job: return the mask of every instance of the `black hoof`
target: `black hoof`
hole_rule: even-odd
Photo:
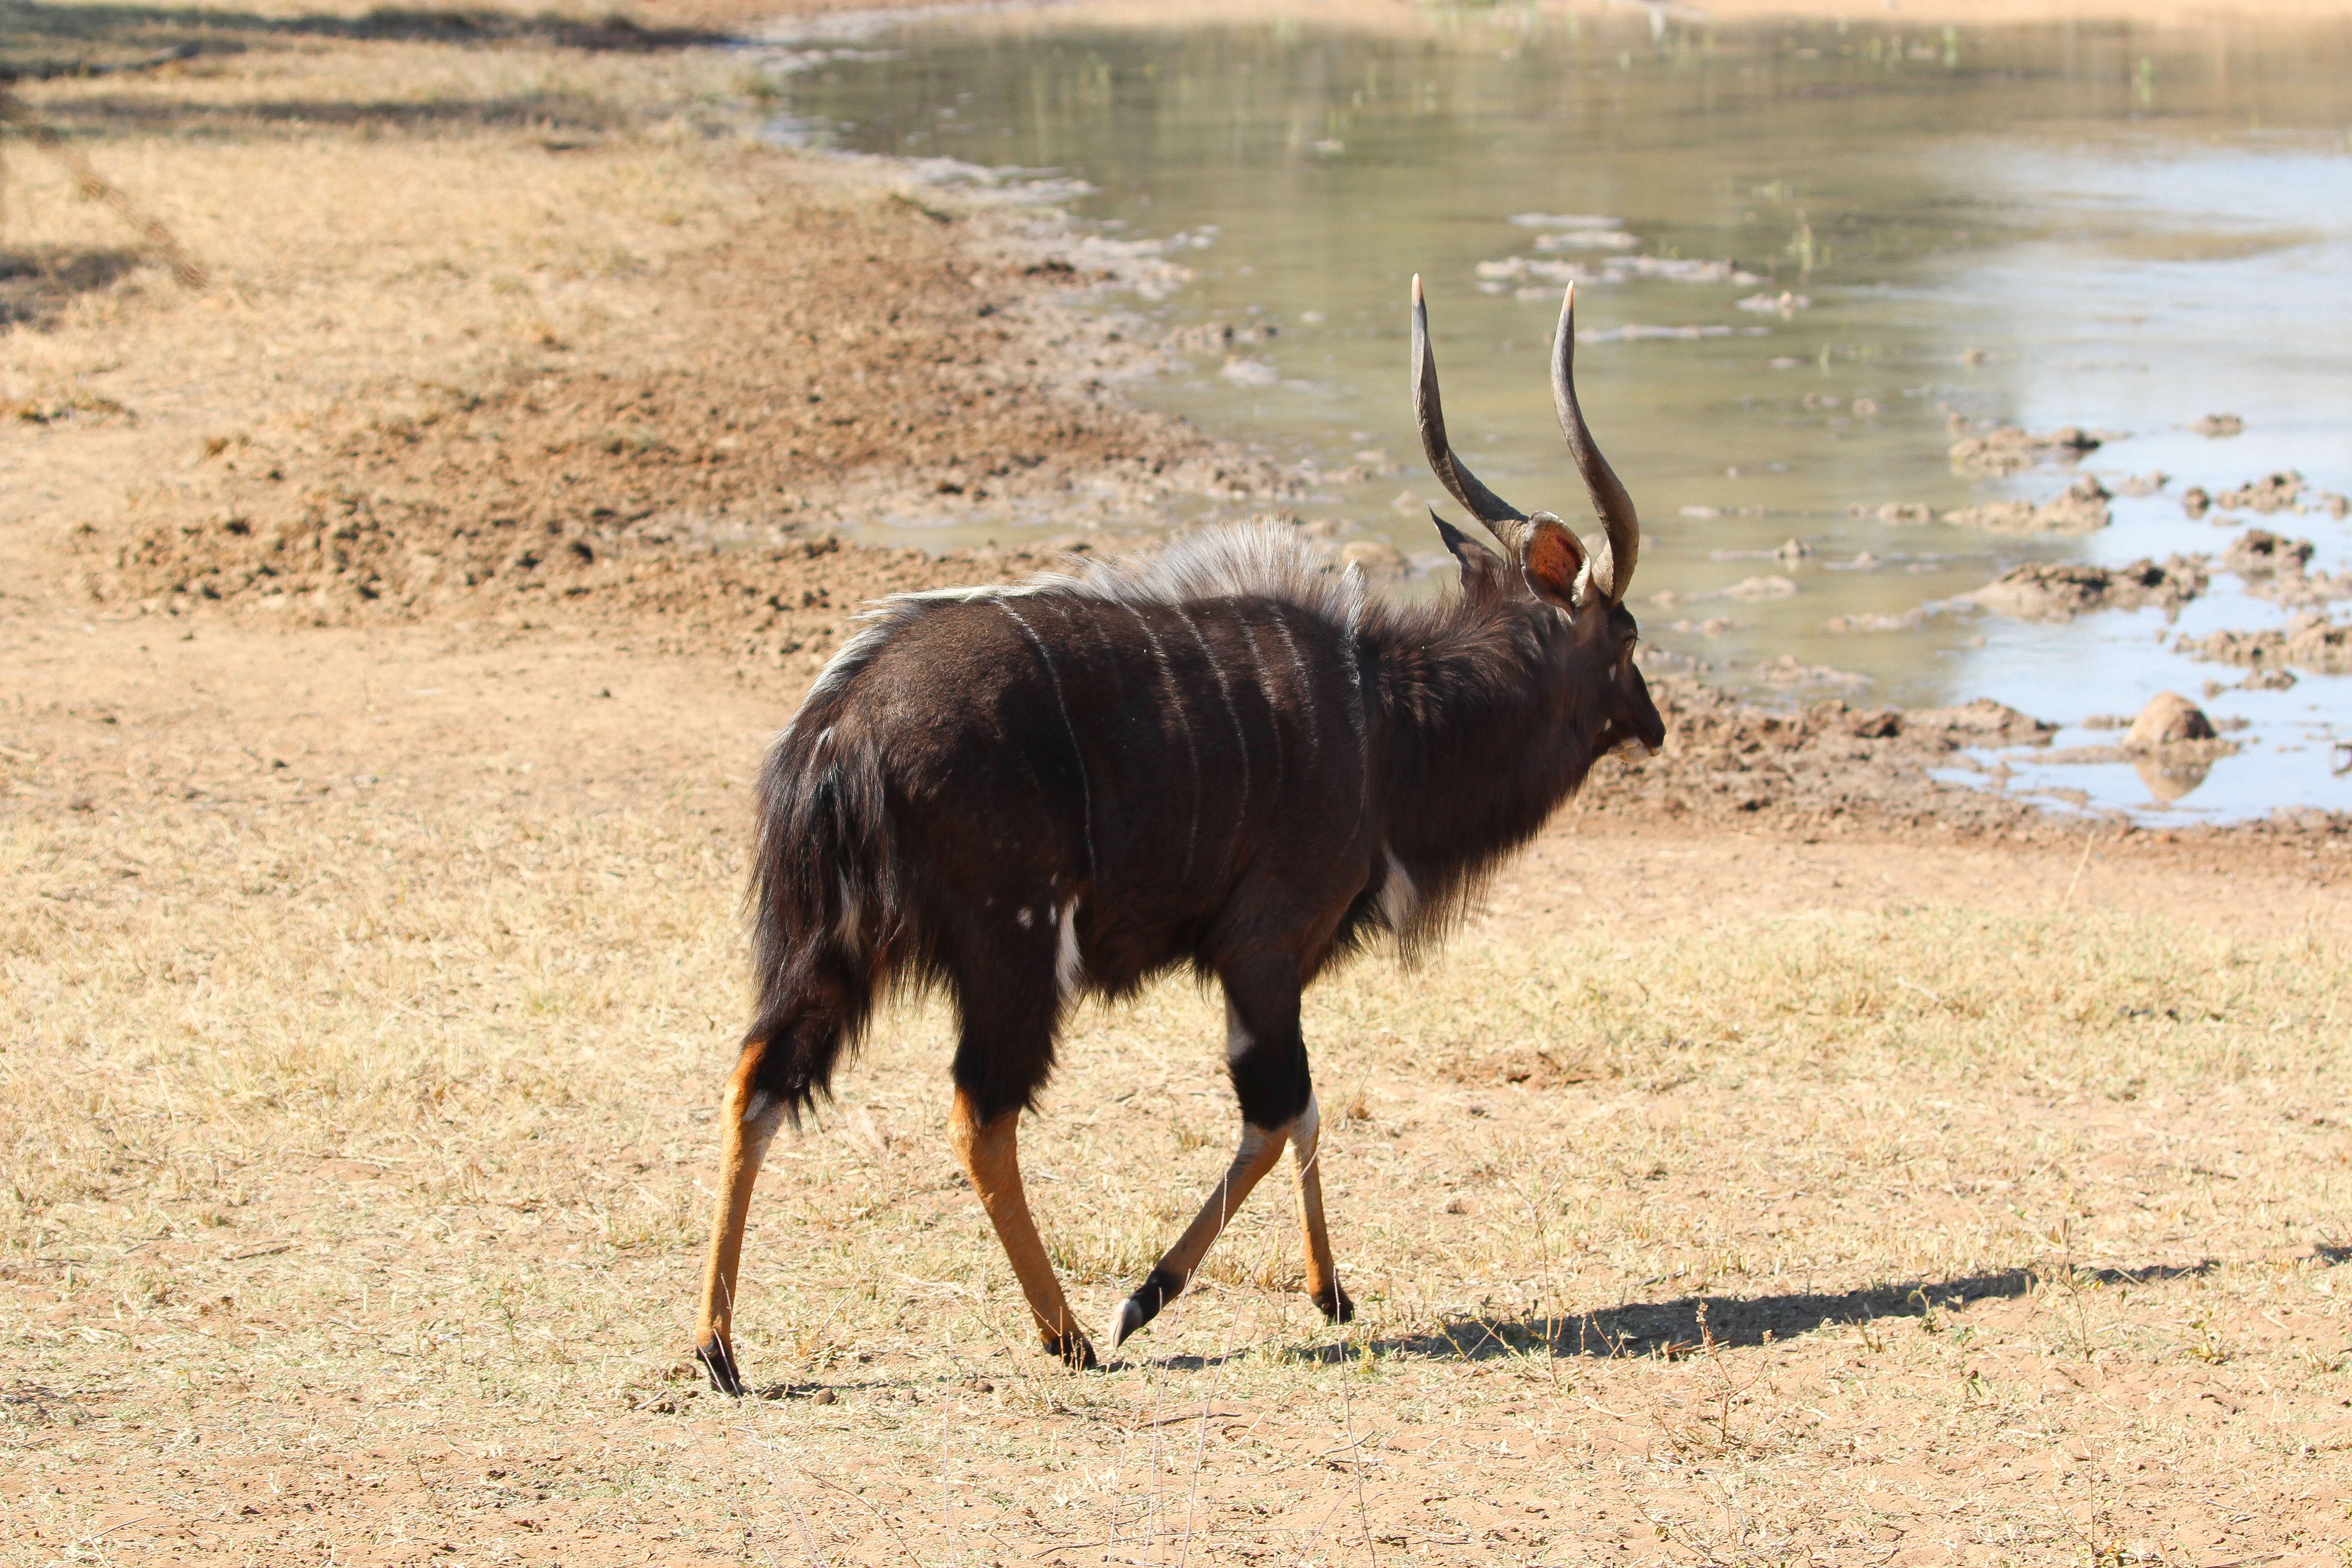
[[[1355,1312],[1353,1301],[1335,1281],[1328,1294],[1318,1294],[1312,1298],[1329,1323],[1341,1324],[1352,1321]]]
[[[1121,1307],[1114,1334],[1114,1346],[1121,1343],[1153,1320],[1183,1289],[1183,1282],[1156,1268]]]
[[[697,1345],[696,1358],[703,1367],[714,1390],[729,1396],[742,1397],[747,1391],[734,1361],[730,1347],[725,1339],[718,1339],[707,1345]]]
[[[1097,1369],[1098,1363],[1091,1343],[1083,1331],[1074,1329],[1061,1334],[1045,1336],[1045,1351],[1073,1371],[1088,1371]]]

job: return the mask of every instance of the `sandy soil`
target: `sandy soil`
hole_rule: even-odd
[[[1246,493],[1265,477],[1191,431],[1126,408],[1096,374],[1128,351],[1054,304],[1072,284],[980,216],[743,142],[724,57],[624,37],[376,23],[358,38],[219,19],[248,47],[228,62],[44,86],[37,104],[167,217],[213,277],[184,291],[33,158],[13,157],[9,242],[49,258],[38,317],[0,344],[0,1558],[9,1562],[541,1562],[2338,1563],[2350,1537],[2352,1149],[2343,834],[2329,821],[2186,835],[2063,819],[1926,777],[2001,714],[1751,710],[1676,682],[1665,754],[1605,769],[1430,967],[1366,963],[1317,992],[1309,1027],[1329,1115],[1326,1177],[1360,1322],[1329,1331],[1304,1303],[1286,1205],[1265,1194],[1213,1253],[1206,1279],[1104,1374],[1069,1378],[1036,1357],[992,1242],[944,1146],[943,1019],[921,1007],[893,1015],[819,1124],[779,1152],[754,1215],[743,1352],[765,1399],[722,1406],[684,1365],[718,1088],[740,1023],[744,784],[848,612],[872,593],[1021,571],[1009,553],[942,560],[839,547],[831,528],[897,494],[1005,485],[1076,524],[1172,485]],[[1058,1263],[1097,1322],[1222,1166],[1232,1134],[1210,999],[1176,986],[1081,1018],[1025,1155]],[[136,12],[126,52],[182,22]]]
[[[1596,1562],[2328,1561],[2345,1531],[2352,1343],[2334,1269],[2352,1226],[2352,1141],[2342,1122],[2345,902],[2336,865],[2263,847],[1903,833],[1580,805],[1503,878],[1487,913],[1428,972],[1363,965],[1319,992],[1313,1030],[1335,1117],[1328,1180],[1363,1322],[1345,1336],[1314,1327],[1280,1202],[1263,1198],[1214,1256],[1210,1279],[1107,1375],[1070,1381],[1043,1363],[944,1147],[941,1020],[894,1018],[847,1080],[843,1108],[781,1153],[755,1220],[745,1354],[772,1402],[717,1407],[683,1368],[711,1103],[742,1006],[737,925],[743,781],[801,678],[724,654],[659,653],[558,633],[93,620],[16,603],[5,618],[8,1050],[0,1066],[13,1142],[5,1413],[12,1560],[699,1561],[1353,1560]],[[1205,1002],[1181,989],[1082,1023],[1029,1155],[1057,1253],[1088,1312],[1107,1310],[1223,1154],[1227,1110]]]

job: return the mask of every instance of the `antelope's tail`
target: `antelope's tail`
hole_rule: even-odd
[[[867,743],[840,740],[824,712],[804,710],[772,748],[759,781],[753,873],[749,900],[753,928],[756,1006],[745,1044],[765,1046],[759,1087],[778,1097],[796,1122],[819,1095],[829,1095],[832,1075],[844,1048],[855,1048],[870,1017],[902,913],[881,761]]]

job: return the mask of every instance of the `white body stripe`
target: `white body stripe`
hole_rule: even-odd
[[[1084,969],[1075,926],[1075,917],[1079,902],[1074,896],[1064,903],[1056,916],[1059,933],[1055,961],[1055,981],[1058,998],[1066,1005],[1076,992],[1084,978]]]
[[[862,910],[855,890],[846,877],[838,877],[836,880],[841,901],[836,921],[836,936],[843,947],[854,953],[862,952]]]
[[[1019,626],[1044,665],[1053,689],[1079,775],[1083,829],[1088,874],[1092,874],[1097,867],[1091,814],[1092,794],[1083,743],[1068,709],[1058,672],[1045,642],[1027,622],[1000,598],[996,601],[1000,609]]]
[[[1417,890],[1412,878],[1393,852],[1384,847],[1386,873],[1379,896],[1379,902],[1385,921],[1392,932],[1402,933],[1411,920],[1417,898]]]
[[[1238,770],[1241,796],[1236,823],[1236,828],[1247,825],[1251,790],[1247,736],[1234,700],[1230,683],[1212,647],[1199,626],[1181,605],[1170,605],[1171,609],[1191,632],[1213,674],[1236,738],[1238,752]]]
[[[1369,812],[1369,781],[1370,763],[1366,697],[1356,647],[1358,634],[1364,607],[1362,574],[1358,567],[1351,564],[1345,574],[1355,589],[1343,626],[1345,645],[1341,652],[1347,676],[1355,700],[1349,708],[1349,720],[1357,742],[1360,780],[1360,816]]]
[[[1163,644],[1142,613],[1132,603],[1120,603],[1142,631],[1150,646],[1185,741],[1192,784],[1191,818],[1188,824],[1184,861],[1179,885],[1189,883],[1196,849],[1203,783],[1197,742],[1184,701]]]
[[[1274,788],[1278,801],[1284,770],[1280,716],[1274,705],[1271,694],[1272,683],[1255,633],[1241,605],[1237,603],[1231,607],[1246,645],[1258,686],[1267,703],[1273,747]]]
[[[1301,695],[1311,707],[1314,692],[1312,677],[1286,619],[1278,613],[1274,616],[1274,624],[1289,655],[1293,668],[1297,677]],[[1319,751],[1318,738],[1314,724],[1305,725],[1305,736],[1311,763]]]

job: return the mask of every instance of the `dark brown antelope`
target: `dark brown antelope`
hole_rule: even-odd
[[[1572,386],[1573,289],[1564,303],[1551,369],[1556,412],[1605,532],[1591,550],[1549,512],[1521,513],[1487,490],[1448,446],[1418,279],[1412,295],[1413,403],[1431,470],[1505,547],[1501,557],[1436,521],[1462,574],[1458,597],[1411,605],[1370,596],[1360,574],[1333,574],[1281,524],[1193,532],[1154,557],[1003,585],[904,595],[883,602],[828,666],[768,755],[761,778],[753,891],[758,1006],[726,1096],[718,1205],[700,1304],[697,1353],[719,1391],[744,1391],[730,1337],[738,1266],[756,1172],[779,1123],[812,1106],[887,986],[943,986],[959,1020],[949,1135],[1005,1250],[1049,1352],[1075,1367],[1096,1363],[1030,1216],[1016,1156],[1017,1124],[1052,1073],[1058,1025],[1081,994],[1118,998],[1180,964],[1223,984],[1228,1066],[1243,1115],[1238,1152],[1194,1219],[1118,1310],[1113,1342],[1124,1342],[1181,1292],[1230,1216],[1289,1146],[1296,1157],[1308,1295],[1336,1322],[1353,1315],[1332,1263],[1317,1167],[1318,1115],[1300,1028],[1301,992],[1336,960],[1385,935],[1410,948],[1440,934],[1505,854],[1534,835],[1601,756],[1622,743],[1663,744],[1664,727],[1633,660],[1637,626],[1622,604],[1640,542],[1634,506],[1588,435]]]

